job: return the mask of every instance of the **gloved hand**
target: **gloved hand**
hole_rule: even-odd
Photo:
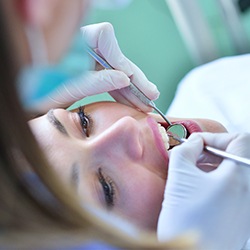
[[[82,35],[89,47],[96,49],[98,54],[102,56],[115,70],[102,70],[89,72],[75,82],[71,82],[63,85],[49,97],[59,106],[65,106],[65,104],[71,104],[76,101],[85,97],[88,96],[105,92],[109,92],[112,97],[117,101],[125,104],[137,107],[144,111],[151,111],[152,109],[144,104],[127,89],[123,89],[130,84],[130,80],[146,94],[150,99],[154,100],[158,98],[159,94],[156,86],[148,80],[141,70],[127,58],[122,53],[117,42],[113,28],[110,23],[102,23],[85,26],[81,28]]]
[[[159,218],[157,232],[159,240],[163,241],[174,237],[182,233],[189,231],[193,231],[197,232],[199,237],[198,244],[198,249],[228,249],[241,249],[248,238],[250,238],[250,218],[249,214],[250,204],[250,168],[225,158],[215,170],[209,172],[205,172],[196,167],[196,163],[203,148],[204,142],[208,145],[225,150],[240,156],[250,158],[250,134],[244,134],[240,135],[201,133],[191,135],[187,142],[175,147],[170,154],[169,169],[162,208]]]

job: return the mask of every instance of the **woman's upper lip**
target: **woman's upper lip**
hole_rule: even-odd
[[[153,133],[156,146],[163,157],[168,163],[169,158],[163,141],[162,136],[159,131],[159,129],[157,123],[152,117],[148,117],[147,120],[148,123]]]

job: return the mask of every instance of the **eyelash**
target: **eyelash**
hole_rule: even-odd
[[[77,115],[78,113],[80,120],[80,124],[84,133],[87,136],[85,137],[89,137],[92,125],[92,121],[90,115],[87,115],[84,111],[84,107],[80,106],[78,109]]]
[[[99,167],[98,172],[98,178],[102,186],[105,198],[105,200],[107,204],[108,208],[110,208],[114,206],[115,190],[113,182],[110,178],[106,177],[104,177],[101,167],[100,169]]]

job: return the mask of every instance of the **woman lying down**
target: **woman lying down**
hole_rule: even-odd
[[[124,218],[134,222],[137,226],[147,230],[156,230],[163,199],[168,174],[169,152],[168,136],[163,128],[167,126],[159,115],[143,113],[133,108],[114,102],[100,102],[90,104],[73,111],[58,109],[51,110],[46,114],[29,122],[30,127],[47,156],[57,175],[65,183],[72,186],[80,197]],[[225,128],[217,122],[209,120],[199,119],[191,120],[169,119],[173,122],[182,123],[187,129],[189,134],[202,131],[215,132],[226,132]]]

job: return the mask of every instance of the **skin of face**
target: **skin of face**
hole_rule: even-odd
[[[20,0],[7,1],[10,6],[7,10],[12,22],[16,24],[14,26],[13,39],[18,40],[17,46],[20,51],[20,55],[23,63],[28,64],[32,63],[32,58],[26,32],[27,27],[32,27],[33,35],[35,39],[42,39],[36,35],[38,34],[42,35],[44,44],[46,51],[48,62],[53,64],[58,62],[71,45],[73,37],[83,24],[86,13],[89,9],[91,1],[87,0],[62,1],[60,0],[38,0],[34,1],[26,0],[18,1]],[[37,46],[37,50],[42,49]],[[34,43],[37,44],[36,40]]]
[[[55,0],[51,1],[49,0],[45,0],[46,4],[49,5],[49,9],[46,7],[46,13],[50,12],[50,15],[47,15],[46,21],[44,23],[43,28],[45,39],[47,46],[47,51],[50,63],[57,62],[61,57],[67,50],[69,46],[72,42],[72,38],[73,38],[83,22],[85,15],[89,8],[90,2],[89,0],[81,0],[67,1]]]
[[[74,188],[81,199],[102,207],[106,210],[128,219],[144,229],[155,230],[162,202],[167,177],[168,161],[168,153],[164,145],[157,123],[161,122],[165,127],[161,117],[155,114],[146,114],[136,109],[114,102],[101,102],[86,105],[83,110],[87,123],[83,125],[87,130],[82,128],[79,114],[62,109],[56,109],[41,117],[31,120],[29,124],[34,134],[53,167],[58,177]],[[169,118],[173,122],[181,122],[188,124],[187,129],[192,130],[214,132],[226,132],[225,128],[215,121],[200,119],[185,121],[175,118]]]

